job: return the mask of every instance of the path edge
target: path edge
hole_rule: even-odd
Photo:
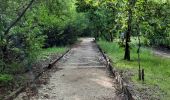
[[[131,92],[128,88],[128,85],[127,84],[123,79],[117,70],[113,67],[111,62],[113,61],[105,54],[105,53],[97,43],[95,39],[94,42],[96,43],[97,47],[101,53],[104,58],[106,62],[105,64],[107,68],[114,77],[116,80],[122,91],[125,96],[126,100],[137,100],[134,98],[136,98]]]
[[[47,65],[47,66],[43,68],[43,71],[36,76],[35,75],[35,79],[30,82],[27,82],[22,86],[8,95],[4,97],[4,99],[2,100],[11,100],[15,99],[18,95],[26,89],[27,85],[27,84],[31,84],[32,83],[39,78],[42,74],[50,69],[62,58],[72,49],[70,48],[66,51],[60,56],[55,60],[54,60]]]

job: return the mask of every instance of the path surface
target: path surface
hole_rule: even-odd
[[[70,52],[56,65],[60,70],[57,71],[51,75],[49,83],[47,85],[43,85],[42,87],[38,89],[38,96],[31,99],[40,100],[45,100],[43,99],[50,100],[120,100],[116,94],[117,90],[116,89],[116,85],[114,85],[113,79],[109,77],[108,73],[104,65],[103,66],[100,62],[103,58],[100,53],[96,45],[93,41],[93,38],[82,38],[80,43],[76,46],[72,48]]]
[[[154,54],[162,57],[169,58],[170,58],[170,51],[169,50],[157,49],[153,48],[152,50]]]

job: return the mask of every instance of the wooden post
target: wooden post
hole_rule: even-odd
[[[50,63],[47,68],[50,69],[52,68],[52,64]]]
[[[141,72],[141,70],[139,68],[138,72],[139,70],[138,75],[139,80],[141,80],[141,75],[142,77]]]
[[[144,81],[144,69],[142,69],[142,81]]]

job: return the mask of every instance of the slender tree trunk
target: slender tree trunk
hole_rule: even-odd
[[[141,43],[140,36],[139,23],[141,22],[137,21],[137,25],[135,26],[137,26],[137,30],[138,40],[138,51],[137,49],[138,57],[138,67],[139,65],[138,73],[138,77],[140,81],[142,77],[141,72],[141,68],[140,59],[141,61],[140,57],[140,53]]]
[[[97,35],[96,33],[95,38],[97,40],[99,40],[100,35],[100,31],[97,31]]]
[[[1,51],[2,49],[2,58],[4,65],[3,63],[2,71],[6,70],[5,69],[5,64],[8,63],[7,60],[8,59],[7,46],[5,45],[6,46],[2,46]]]
[[[14,27],[17,23],[17,22],[21,20],[21,19],[25,14],[28,9],[29,9],[35,0],[30,0],[30,1],[26,7],[16,19],[12,21],[10,25],[8,26],[4,32],[4,37],[6,40],[6,44],[0,47],[2,48],[0,48],[2,52],[2,58],[4,63],[8,63],[9,62],[8,57],[9,53],[8,55],[8,49],[9,37],[9,33],[12,27]],[[5,70],[5,66],[4,64],[2,70]]]
[[[129,7],[128,14],[128,27],[127,31],[125,35],[126,39],[125,40],[125,52],[124,59],[126,60],[130,60],[130,45],[129,47],[130,38],[132,30],[131,23],[132,25],[132,9],[133,8]],[[131,4],[128,5],[131,6]]]
[[[110,36],[110,42],[113,42],[113,36],[111,32],[109,32]]]

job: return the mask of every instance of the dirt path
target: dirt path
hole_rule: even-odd
[[[156,55],[167,58],[170,58],[170,51],[168,50],[160,49],[152,48],[153,53]]]
[[[31,98],[31,100],[45,100],[43,99],[50,100],[122,100],[116,95],[117,91],[116,86],[113,81],[115,81],[111,78],[110,78],[106,69],[105,66],[100,63],[103,59],[96,45],[93,41],[93,38],[83,38],[80,40],[82,40],[78,45],[71,49],[71,50],[56,66],[59,70],[52,74],[48,83],[48,84],[44,85],[40,88],[38,90],[38,95],[34,97]],[[22,96],[18,96],[15,100],[20,100]]]

